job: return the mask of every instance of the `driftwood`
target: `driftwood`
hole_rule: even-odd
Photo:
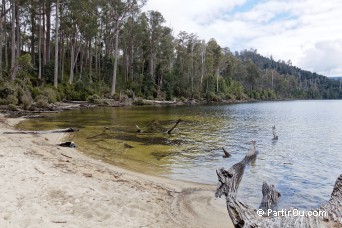
[[[276,129],[275,124],[272,128],[273,138],[273,140],[278,140],[278,137],[276,133]]]
[[[25,115],[27,116],[22,116],[22,118],[29,119],[46,118],[45,117],[44,115]]]
[[[222,147],[224,154],[222,157],[225,158],[227,158],[231,156],[229,152],[223,147]]]
[[[173,127],[168,130],[167,133],[170,134],[171,134],[171,133],[177,126],[181,121],[181,119],[178,119],[178,120]]]
[[[171,134],[171,133],[178,125],[181,121],[181,119],[178,119],[176,123],[170,129],[166,130],[161,125],[158,120],[152,120],[147,129],[148,130],[143,130],[137,125],[135,125],[137,129],[136,132],[137,133],[164,133]]]
[[[71,141],[66,141],[68,142],[59,143],[58,146],[67,147],[73,148],[77,146],[76,145],[75,143]]]
[[[228,213],[235,227],[280,227],[296,227],[300,228],[305,227],[315,228],[326,227],[342,227],[342,173],[337,179],[330,199],[327,203],[322,205],[320,208],[308,211],[298,213],[298,210],[294,209],[280,210],[277,211],[277,204],[280,198],[280,193],[275,190],[273,185],[269,185],[264,182],[262,188],[263,197],[258,211],[244,203],[236,199],[236,194],[244,172],[245,166],[251,161],[256,158],[255,143],[253,147],[246,155],[243,160],[231,167],[228,171],[223,168],[216,170],[219,182],[215,196],[220,197],[225,194]],[[307,215],[311,214],[316,216],[297,216],[303,214]],[[297,212],[296,216],[293,214]]]
[[[66,128],[64,129],[47,130],[39,131],[17,131],[7,132],[3,132],[3,134],[42,134],[59,133],[67,133],[80,131],[78,129],[74,128]]]

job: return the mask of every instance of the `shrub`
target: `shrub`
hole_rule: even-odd
[[[89,102],[93,103],[97,100],[100,99],[100,96],[96,94],[92,94],[94,95],[90,95],[87,99]]]
[[[49,106],[48,99],[48,98],[42,95],[38,95],[35,99],[36,103],[36,106],[39,108],[47,108]]]
[[[42,95],[43,95],[47,98],[49,103],[54,103],[58,101],[58,96],[57,92],[54,88],[48,87],[44,87],[42,91]]]
[[[9,109],[7,110],[14,111],[18,111],[18,107],[17,109],[16,105],[12,104],[8,104],[7,108]]]
[[[28,93],[24,93],[21,97],[21,100],[20,98],[22,105],[23,103],[23,107],[26,111],[29,107],[30,109],[30,107],[32,103],[32,98],[30,94],[31,93],[26,92]]]
[[[7,98],[7,103],[10,104],[17,105],[18,103],[18,98],[14,95],[8,95]]]
[[[15,84],[10,82],[6,82],[0,85],[0,98],[7,99],[7,97],[11,95],[15,95],[16,97],[17,93],[17,89]]]

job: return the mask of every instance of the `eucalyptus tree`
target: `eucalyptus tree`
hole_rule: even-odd
[[[213,85],[211,84],[214,78],[216,79],[215,87],[216,92],[218,92],[219,88],[220,67],[221,66],[222,54],[221,48],[217,43],[215,39],[210,39],[208,43],[207,44],[205,64],[206,68],[206,93],[207,97],[208,97],[209,92],[213,92],[213,88],[212,90]]]
[[[59,33],[58,35],[59,29],[59,4],[60,4],[59,0],[56,0],[56,7],[55,24],[55,54],[54,71],[54,87],[57,88],[58,84],[58,51],[59,53],[58,44]]]
[[[7,4],[7,2],[6,0],[2,0],[1,5],[0,25],[0,77],[2,76],[3,66],[3,57],[2,59],[3,53],[3,46],[5,46],[5,69],[6,68],[8,67],[7,63],[8,58],[7,53],[7,45],[6,41],[7,39],[6,18],[9,11],[10,13],[11,8],[6,8]],[[4,44],[5,41],[5,45]]]
[[[114,95],[116,91],[117,73],[117,69],[119,54],[119,34],[123,25],[126,21],[133,11],[138,11],[146,2],[146,0],[112,0],[108,2],[109,10],[109,14],[112,20],[113,20],[112,25],[112,29],[114,29],[115,37],[114,51],[113,54],[114,58],[114,62],[112,80],[111,95]]]
[[[11,21],[11,79],[14,81],[16,77],[16,64],[15,66],[16,52],[17,44],[15,39],[16,37],[15,27],[16,27],[15,21],[16,15],[16,8],[17,0],[11,0],[11,10],[12,14]]]
[[[163,27],[162,30],[162,35],[160,41],[158,50],[157,55],[158,62],[156,64],[156,73],[157,93],[157,97],[161,98],[165,98],[165,97],[164,93],[162,96],[161,91],[163,87],[164,81],[167,75],[171,73],[173,65],[174,55],[174,48],[172,32],[171,28],[167,27]]]

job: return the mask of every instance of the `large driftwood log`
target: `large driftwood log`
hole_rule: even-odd
[[[76,132],[80,130],[73,128],[66,128],[64,129],[47,130],[39,131],[17,131],[3,132],[3,134],[42,134],[59,133],[63,133]]]
[[[243,175],[246,164],[256,158],[255,143],[254,144],[253,149],[249,151],[242,161],[232,166],[228,171],[223,168],[216,171],[218,177],[219,183],[215,196],[220,197],[225,194],[228,213],[235,227],[292,227],[296,227],[300,228],[305,227],[315,228],[328,227],[342,227],[342,173],[336,181],[330,200],[319,208],[305,212],[305,215],[313,214],[319,216],[295,216],[293,213],[297,210],[293,208],[285,210],[277,210],[277,204],[280,198],[280,193],[275,190],[273,184],[271,186],[264,182],[262,188],[263,197],[258,211],[244,203],[236,199],[236,194]],[[259,213],[261,209],[264,214],[262,217]],[[303,215],[302,211],[298,215]]]
[[[273,138],[273,140],[278,140],[278,137],[276,133],[276,129],[275,124],[272,128]]]

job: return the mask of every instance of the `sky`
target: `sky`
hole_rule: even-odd
[[[180,31],[197,34],[199,38],[207,41],[211,38],[215,39],[221,47],[228,47],[232,52],[252,49],[256,49],[259,54],[268,57],[272,56],[275,61],[282,60],[286,61],[291,60],[292,64],[301,68],[327,76],[342,76],[342,0],[148,0],[142,11],[154,10],[161,12],[166,21],[165,25],[172,28],[176,37]]]

